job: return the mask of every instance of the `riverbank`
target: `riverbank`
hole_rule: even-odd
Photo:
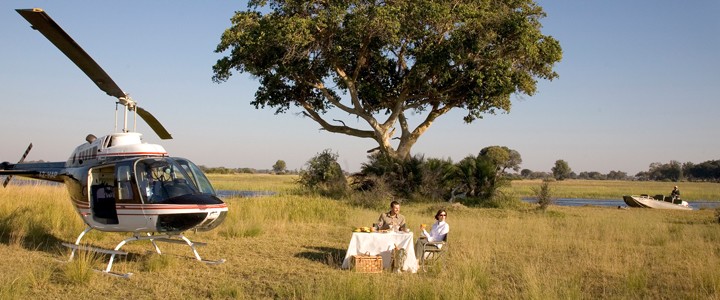
[[[720,183],[698,182],[682,182],[678,183],[670,182],[642,181],[591,180],[565,180],[550,182],[552,198],[606,199],[617,199],[622,200],[622,195],[634,195],[643,194],[654,195],[659,194],[668,195],[675,185],[679,186],[683,200],[689,201],[720,201]],[[521,198],[534,197],[533,188],[539,188],[543,180],[516,180],[511,182],[510,186],[502,188],[502,191],[511,193]]]
[[[558,198],[553,200],[553,205],[564,206],[569,206],[573,207],[584,206],[613,207],[628,208],[627,204],[622,200],[614,199],[590,199],[568,198]],[[690,201],[689,204],[694,210],[705,209],[711,209],[720,208],[720,201]],[[537,203],[537,198],[523,198],[522,200],[529,203]]]

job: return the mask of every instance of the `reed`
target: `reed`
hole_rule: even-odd
[[[76,266],[55,261],[65,259],[68,251],[57,247],[60,241],[72,241],[84,226],[73,210],[62,187],[37,186],[25,187],[15,186],[0,190],[0,257],[0,297],[4,299],[49,298],[201,298],[222,299],[269,298],[292,299],[442,299],[520,298],[525,299],[589,298],[622,299],[634,298],[720,299],[720,226],[712,210],[673,211],[595,207],[563,207],[550,205],[544,213],[531,209],[479,209],[441,203],[404,204],[401,213],[405,214],[412,230],[422,223],[430,223],[437,208],[447,207],[451,229],[448,259],[441,269],[419,274],[359,274],[340,269],[353,226],[367,226],[376,221],[380,211],[365,209],[322,197],[294,195],[286,185],[285,192],[266,197],[226,199],[231,209],[225,223],[211,232],[186,233],[193,240],[209,243],[197,250],[206,259],[226,258],[227,263],[213,266],[200,263],[193,259],[186,245],[162,244],[163,255],[151,254],[152,244],[140,242],[128,244],[123,249],[131,254],[118,260],[112,270],[136,273],[128,280],[86,274],[83,270],[104,268],[105,257],[79,259]],[[110,248],[129,235],[120,233],[93,233],[85,239],[93,245]],[[227,177],[229,187],[235,180],[249,182],[246,177]],[[682,184],[683,195],[693,190]]]

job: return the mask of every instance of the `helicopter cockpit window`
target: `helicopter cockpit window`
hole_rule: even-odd
[[[184,168],[179,165],[169,158],[149,158],[138,160],[136,164],[136,175],[143,200],[146,203],[164,203],[168,200],[176,197],[198,193],[198,190],[190,176],[185,172]]]
[[[178,164],[179,164],[184,168],[188,175],[190,175],[194,181],[195,184],[198,188],[201,193],[215,195],[215,191],[210,182],[204,174],[197,165],[188,160],[179,158],[175,158]]]

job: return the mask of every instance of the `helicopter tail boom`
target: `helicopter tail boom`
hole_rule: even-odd
[[[0,163],[0,175],[13,176],[18,176],[43,180],[57,182],[63,182],[62,174],[65,168],[65,162],[28,163],[11,164],[7,162]]]
[[[28,147],[18,162],[19,163],[25,162],[24,161],[32,148],[32,143],[30,143]],[[3,187],[6,187],[11,180],[12,179],[12,175],[8,175],[4,181],[3,182]],[[0,170],[2,169],[4,168],[0,168]]]

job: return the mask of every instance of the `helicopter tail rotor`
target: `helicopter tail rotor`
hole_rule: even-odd
[[[20,163],[24,162],[25,159],[29,153],[32,148],[32,143],[30,143],[28,147],[22,156],[18,163]],[[11,180],[13,176],[14,175],[8,175],[4,181],[3,184],[3,188],[4,188],[8,185]],[[6,167],[4,166],[0,169],[5,169]],[[3,163],[3,165],[8,165],[5,163]]]

